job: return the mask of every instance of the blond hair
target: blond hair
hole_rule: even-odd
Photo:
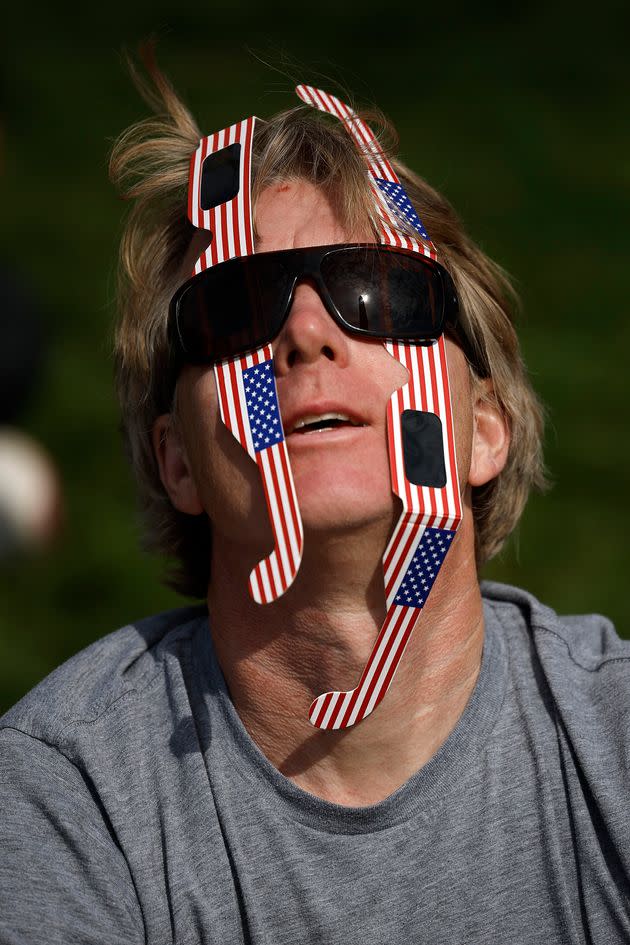
[[[153,60],[146,62],[151,82],[134,77],[155,115],[131,126],[116,141],[111,156],[110,175],[125,199],[132,202],[121,243],[118,302],[119,317],[115,339],[116,377],[128,454],[137,479],[145,527],[145,546],[169,557],[174,563],[166,581],[183,594],[205,598],[210,575],[211,527],[206,515],[188,516],[174,509],[162,485],[152,443],[152,429],[156,418],[172,409],[176,384],[169,371],[167,328],[168,301],[182,280],[182,263],[197,232],[187,220],[187,193],[190,158],[201,136],[194,120]],[[474,363],[493,379],[495,400],[507,419],[512,436],[505,469],[486,485],[472,489],[477,566],[497,553],[517,524],[531,489],[545,487],[542,453],[543,411],[526,375],[513,322],[516,297],[506,274],[471,241],[447,200],[394,157],[389,144],[391,160],[436,247],[440,261],[449,270],[459,294],[462,325],[475,355]],[[261,190],[272,183],[300,177],[317,185],[329,196],[345,229],[350,233],[368,221],[377,234],[376,211],[368,183],[364,158],[352,144],[341,124],[308,107],[298,106],[258,124],[253,147],[253,207]],[[392,128],[377,114],[383,141]]]

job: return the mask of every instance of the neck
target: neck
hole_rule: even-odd
[[[295,584],[275,603],[259,607],[246,595],[248,572],[255,559],[243,565],[246,549],[224,539],[214,542],[211,583],[208,599],[214,645],[233,703],[247,731],[274,766],[306,791],[333,802],[357,807],[378,802],[393,792],[434,755],[455,726],[471,694],[479,672],[483,642],[483,615],[473,551],[472,515],[467,512],[429,598],[420,615],[389,691],[375,712],[355,727],[335,732],[315,730],[308,720],[308,706],[319,693],[333,689],[348,689],[357,684],[385,616],[381,559],[389,528],[376,525],[359,535],[305,536],[305,554]]]

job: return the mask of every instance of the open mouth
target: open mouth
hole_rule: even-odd
[[[306,416],[298,420],[293,427],[290,432],[302,435],[330,432],[345,427],[360,427],[366,425],[355,421],[346,415],[338,413],[327,413],[314,416]]]

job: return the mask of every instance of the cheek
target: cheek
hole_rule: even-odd
[[[241,534],[250,540],[259,531],[261,539],[266,535],[264,521],[265,497],[257,466],[221,420],[214,377],[212,370],[189,369],[195,372],[190,379],[185,379],[178,394],[184,441],[192,472],[204,508],[216,530],[234,538]]]

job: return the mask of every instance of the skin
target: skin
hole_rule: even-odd
[[[332,410],[348,414],[363,425],[315,434],[288,433],[287,442],[305,530],[304,556],[296,581],[284,596],[272,604],[258,607],[247,595],[247,579],[252,566],[271,550],[271,534],[258,470],[220,420],[212,368],[188,366],[178,381],[178,417],[163,415],[152,432],[162,480],[175,507],[190,514],[207,513],[212,523],[213,545],[208,602],[214,646],[236,710],[254,741],[277,769],[305,791],[344,806],[366,806],[385,799],[435,754],[457,723],[472,693],[480,668],[484,631],[482,605],[475,563],[471,488],[493,479],[506,463],[510,430],[493,400],[491,380],[472,386],[465,358],[455,343],[446,340],[464,518],[388,692],[375,712],[355,727],[339,732],[319,732],[306,718],[311,700],[324,690],[352,688],[357,683],[386,613],[381,559],[401,506],[392,492],[386,443],[386,405],[393,391],[406,382],[406,371],[379,343],[347,335],[328,315],[314,287],[307,280],[298,285],[289,317],[273,345],[279,403],[286,432],[298,416]],[[307,181],[292,181],[263,190],[257,206],[258,251],[373,239],[367,232],[345,233],[325,195]]]

